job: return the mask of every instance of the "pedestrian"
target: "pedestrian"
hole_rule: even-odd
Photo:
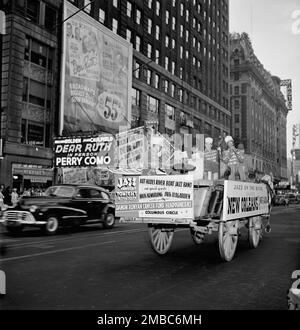
[[[2,186],[4,185],[1,185],[0,192],[0,212],[4,207],[4,196],[2,192],[3,190]]]
[[[16,205],[18,202],[19,196],[17,192],[17,189],[15,188],[14,187],[11,195],[11,202],[13,206],[17,206]]]

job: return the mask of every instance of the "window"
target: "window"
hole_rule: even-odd
[[[136,11],[136,23],[139,24],[141,23],[141,12],[138,8]]]
[[[160,75],[156,74],[155,75],[154,87],[157,89],[159,89],[159,76]]]
[[[165,69],[168,70],[169,64],[169,59],[167,56],[165,59]]]
[[[175,30],[176,28],[176,18],[174,17],[172,17],[172,29]]]
[[[57,14],[56,10],[50,7],[49,5],[45,4],[45,19],[44,24],[45,28],[53,32],[57,22],[56,23],[57,18]]]
[[[171,89],[171,96],[174,97],[175,97],[175,86],[172,82]]]
[[[91,12],[91,7],[90,0],[84,0],[84,6],[86,6],[84,9],[84,11],[88,13],[89,15]]]
[[[138,79],[140,78],[140,65],[139,63],[135,61],[134,69],[133,74],[134,72],[134,77]]]
[[[175,63],[176,62],[172,61],[171,66],[171,73],[174,74],[175,74]]]
[[[118,22],[114,17],[112,20],[112,31],[117,34],[118,32]]]
[[[131,17],[132,13],[132,6],[131,2],[127,1],[127,16],[130,17]]]
[[[184,30],[183,25],[180,25],[180,35],[181,39],[183,36],[183,32]]]
[[[239,109],[240,105],[240,104],[239,100],[234,100],[234,107],[235,109]]]
[[[169,82],[170,81],[166,80],[164,82],[164,89],[165,93],[168,93],[169,91]]]
[[[136,36],[136,38],[135,49],[140,52],[141,49],[140,45],[141,47],[141,38],[138,36]]]
[[[132,88],[132,105],[137,106],[139,107],[140,105],[140,97],[141,93],[140,90],[138,90],[134,88]]]
[[[39,13],[40,5],[39,1],[35,0],[27,0],[26,14],[26,18],[35,23],[38,23],[39,21]]]
[[[180,46],[180,57],[182,60],[183,56],[183,46]]]
[[[174,38],[172,38],[172,49],[175,49],[176,43]]]
[[[118,0],[113,0],[113,6],[117,8],[118,6]]]
[[[152,45],[151,44],[147,44],[147,57],[150,58],[151,58],[152,54]]]
[[[179,75],[180,79],[183,79],[183,67],[180,67],[180,70]]]
[[[239,86],[234,86],[234,94],[237,95],[239,94]]]
[[[183,90],[181,89],[179,89],[178,93],[180,102],[183,102]]]
[[[184,6],[182,2],[180,5],[180,15],[183,16],[184,12]]]
[[[169,37],[170,36],[166,35],[165,40],[166,47],[170,46],[169,45]]]
[[[160,29],[158,25],[156,25],[155,30],[155,35],[157,40],[159,40],[160,36]]]
[[[168,26],[169,22],[170,14],[168,10],[166,10],[166,23]]]
[[[147,111],[149,111],[153,113],[156,113],[157,115],[159,108],[159,100],[155,98],[148,95],[147,96]]]
[[[126,40],[129,42],[131,42],[131,37],[132,33],[131,30],[127,29],[126,30]]]
[[[152,21],[149,17],[148,19],[148,23],[147,30],[149,34],[152,34]]]
[[[105,21],[105,11],[104,10],[100,8],[99,11],[99,23],[100,21],[103,25]]]
[[[174,121],[175,119],[175,108],[172,106],[168,104],[165,104],[165,117],[169,119]]]
[[[151,10],[152,6],[152,0],[148,0],[148,6]]]
[[[234,135],[237,140],[240,136],[240,129],[239,128],[235,128],[234,131]]]
[[[159,16],[160,16],[160,2],[158,1],[156,1],[156,15]]]
[[[148,69],[147,68],[146,75],[146,80],[148,85],[151,85],[152,71]]]
[[[186,42],[190,41],[189,40],[189,32],[190,31],[186,30]]]
[[[155,50],[155,63],[158,64],[159,64],[160,55],[160,51],[159,50]]]
[[[235,123],[239,123],[240,122],[240,118],[239,114],[235,114],[234,117],[234,121]]]

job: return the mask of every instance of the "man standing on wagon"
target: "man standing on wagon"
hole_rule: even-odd
[[[236,174],[238,174],[240,179],[241,180],[245,180],[245,172],[243,167],[244,159],[243,153],[242,153],[240,149],[236,149],[234,145],[234,141],[232,137],[230,136],[226,136],[225,139],[228,149],[224,151],[223,150],[222,158],[224,163],[228,165],[228,167],[230,167],[231,172],[228,179],[231,180],[236,180]]]

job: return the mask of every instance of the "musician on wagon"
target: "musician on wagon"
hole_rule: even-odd
[[[230,136],[225,136],[225,141],[227,145],[227,150],[223,151],[222,155],[222,159],[225,164],[229,167],[230,167],[230,174],[228,178],[230,180],[236,180],[236,174],[238,174],[240,179],[241,180],[245,180],[245,173],[243,164],[244,162],[244,156],[242,150],[240,149],[235,148],[233,138]]]

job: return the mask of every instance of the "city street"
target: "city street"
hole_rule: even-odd
[[[23,233],[13,236],[4,233],[1,241],[7,245],[7,253],[2,257],[1,269],[5,271],[7,279],[7,295],[0,297],[0,309],[67,309],[134,310],[145,309],[149,310],[204,309],[257,309],[282,310],[287,309],[286,293],[291,284],[291,275],[293,271],[300,268],[300,205],[292,205],[288,207],[274,207],[272,214],[272,233],[264,235],[263,239],[257,249],[249,249],[246,232],[242,231],[235,257],[231,263],[222,262],[218,253],[217,234],[206,236],[205,242],[198,246],[194,244],[187,229],[176,230],[173,243],[170,253],[162,257],[157,255],[150,248],[146,225],[118,224],[113,230],[104,230],[101,225],[91,225],[77,230],[61,229],[56,236],[43,236],[38,229],[26,229]]]

